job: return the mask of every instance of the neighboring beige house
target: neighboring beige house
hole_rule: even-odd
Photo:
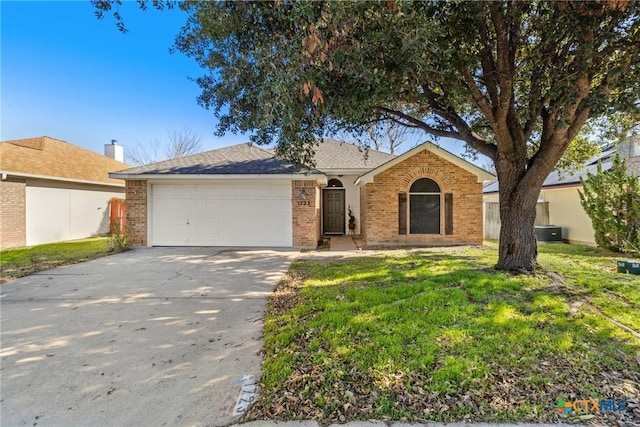
[[[603,170],[608,170],[616,153],[626,159],[630,173],[640,175],[640,136],[634,135],[626,142],[617,146],[607,148],[587,162],[582,169],[573,174],[569,174],[556,171],[547,178],[540,193],[536,221],[537,225],[549,224],[562,227],[562,239],[569,243],[590,245],[595,246],[594,230],[590,219],[581,205],[578,191],[582,189],[581,178],[586,178],[588,173],[596,174],[599,161]],[[498,182],[485,185],[484,196],[485,239],[498,239],[500,228],[499,218],[497,214],[498,204]]]
[[[0,248],[4,249],[77,239],[107,233],[109,229],[109,200],[114,197],[124,198],[124,184],[119,180],[109,178],[107,173],[127,167],[125,163],[50,137],[41,137],[0,142]],[[114,144],[106,148],[107,152],[121,153],[121,147]]]
[[[272,151],[248,144],[242,144],[185,157],[120,171],[109,175],[126,181],[127,225],[129,241],[136,246],[262,246],[315,248],[322,235],[342,235],[348,233],[348,208],[356,218],[355,233],[360,234],[368,245],[418,245],[480,244],[483,240],[482,219],[482,186],[485,181],[494,179],[493,175],[458,157],[429,143],[425,143],[398,157],[325,138],[317,147],[314,167],[300,170],[289,163],[275,157]]]

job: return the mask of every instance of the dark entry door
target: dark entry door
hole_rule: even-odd
[[[323,220],[324,228],[323,232],[326,234],[344,234],[345,230],[345,206],[344,189],[327,189],[323,191]]]

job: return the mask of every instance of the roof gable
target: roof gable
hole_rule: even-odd
[[[108,173],[127,167],[128,165],[105,156],[58,139],[43,136],[41,137],[0,142],[0,155],[1,161],[0,168],[5,173],[20,174],[57,179],[99,183],[122,186],[122,182],[108,177]]]
[[[357,185],[361,184],[372,183],[375,176],[384,171],[425,150],[430,152],[469,172],[477,177],[478,182],[482,183],[486,181],[495,179],[495,176],[481,168],[429,142],[424,142],[401,155],[396,157],[358,177],[355,183]]]

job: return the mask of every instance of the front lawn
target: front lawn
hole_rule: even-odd
[[[0,252],[0,283],[9,280],[56,267],[85,261],[107,255],[114,252],[113,245],[109,237],[96,237],[87,239],[65,242],[40,245],[26,248],[10,249]]]
[[[398,251],[384,255],[329,261],[296,261],[270,301],[266,320],[265,351],[261,396],[245,419],[314,419],[324,423],[366,419],[434,421],[520,421],[555,422],[563,416],[554,408],[558,399],[624,399],[628,405],[627,411],[569,414],[607,424],[623,421],[640,421],[640,410],[637,406],[640,389],[640,277],[615,273],[617,257],[593,248],[564,245],[540,244],[539,262],[548,270],[532,276],[516,276],[492,270],[497,258],[495,243],[481,248],[459,248],[410,252]]]

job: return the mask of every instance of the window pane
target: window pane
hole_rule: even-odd
[[[440,195],[410,195],[410,234],[440,234]]]
[[[411,185],[410,190],[411,193],[440,193],[440,188],[436,182],[430,179],[426,178],[421,178],[416,181]]]

